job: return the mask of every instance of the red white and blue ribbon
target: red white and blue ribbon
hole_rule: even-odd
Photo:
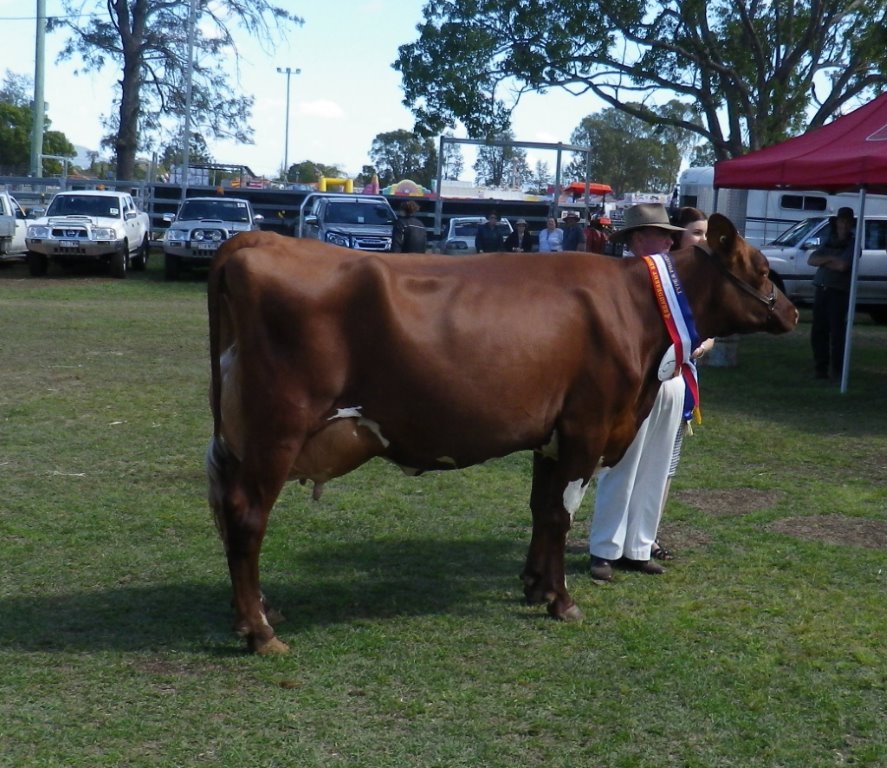
[[[699,346],[700,341],[687,298],[669,255],[664,253],[642,257],[649,271],[653,290],[664,322],[675,349],[675,374],[679,367],[686,384],[684,410],[684,417],[687,421],[694,416],[697,423],[701,423],[701,412],[699,408],[699,391],[696,366],[691,357],[693,352]]]

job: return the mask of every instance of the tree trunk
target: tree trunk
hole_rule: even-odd
[[[118,180],[132,180],[135,176],[135,164],[138,147],[141,77],[141,47],[144,41],[145,22],[147,17],[147,0],[138,0],[130,5],[126,0],[117,0],[115,4],[123,51],[123,67],[121,83],[121,97],[118,133],[115,143]]]

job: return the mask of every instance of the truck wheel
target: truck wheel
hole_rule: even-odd
[[[40,277],[45,276],[48,270],[48,258],[46,255],[33,252],[28,252],[26,257],[29,273],[33,277]]]
[[[887,324],[887,306],[875,306],[868,308],[868,313],[873,321],[877,324],[882,325]]]
[[[128,247],[125,243],[122,249],[112,255],[110,265],[110,273],[113,278],[125,278],[127,273],[128,251]]]
[[[179,260],[178,257],[172,254],[165,254],[164,263],[164,272],[165,280],[170,281],[174,281],[179,278],[180,270]]]
[[[149,243],[146,235],[137,253],[133,258],[131,262],[132,269],[135,271],[144,271],[147,267],[149,255]]]

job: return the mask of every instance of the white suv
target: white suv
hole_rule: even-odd
[[[135,270],[145,270],[148,261],[150,224],[148,214],[138,209],[131,194],[124,192],[104,190],[83,190],[57,192],[43,216],[29,223],[26,236],[27,261],[30,274],[35,277],[45,276],[50,261],[66,264],[95,261],[108,265],[112,277],[124,278],[130,265]]]
[[[811,303],[815,294],[812,280],[817,268],[806,264],[810,253],[824,243],[829,233],[829,217],[813,217],[797,223],[771,242],[761,248],[770,265],[772,278],[794,303]],[[857,298],[857,308],[868,313],[877,323],[887,323],[887,216],[865,216],[861,256],[858,267]]]
[[[255,214],[249,200],[218,196],[189,198],[183,201],[175,215],[164,214],[163,218],[170,223],[163,238],[165,279],[176,280],[183,269],[191,267],[209,267],[215,253],[224,242],[240,232],[257,230],[264,216]]]
[[[485,224],[487,220],[484,216],[472,216],[470,217],[453,217],[450,221],[442,252],[451,255],[468,255],[476,252],[475,245],[475,240],[479,227]],[[497,227],[501,233],[504,241],[513,230],[512,226],[507,218],[499,219]]]

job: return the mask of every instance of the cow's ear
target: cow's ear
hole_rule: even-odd
[[[729,266],[738,250],[738,243],[739,235],[733,223],[726,217],[718,213],[714,213],[709,218],[706,239],[712,253],[719,255]]]

